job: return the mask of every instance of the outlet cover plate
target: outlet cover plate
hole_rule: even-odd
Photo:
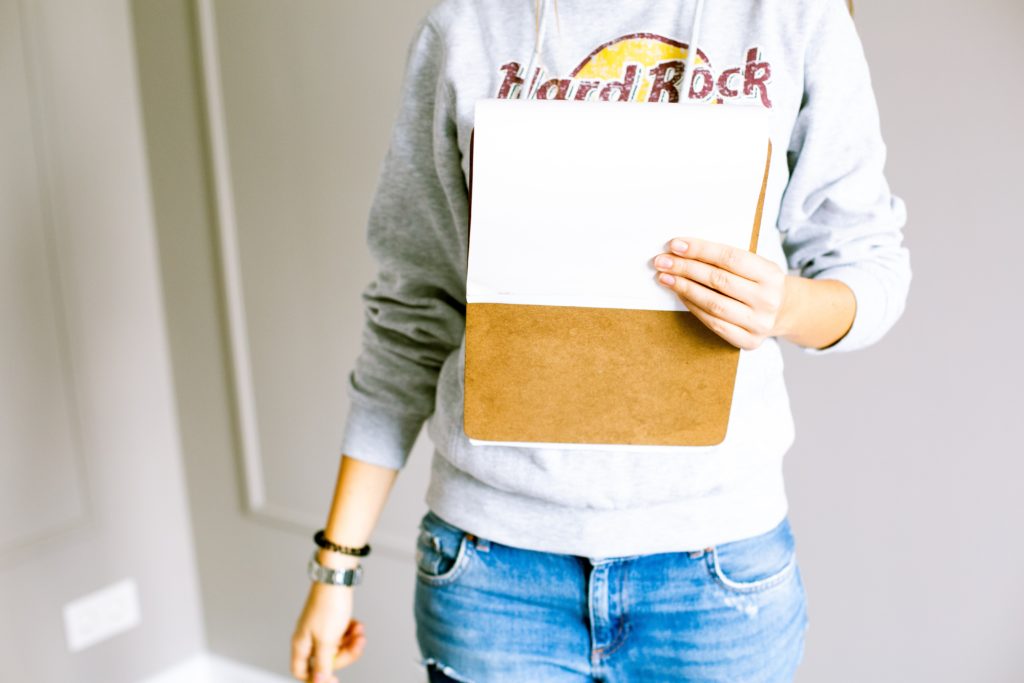
[[[69,602],[64,606],[63,613],[67,645],[71,652],[79,651],[137,626],[141,622],[137,587],[134,579],[127,578],[121,581]]]

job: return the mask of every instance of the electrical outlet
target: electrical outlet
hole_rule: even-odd
[[[130,578],[76,599],[64,606],[63,612],[67,645],[71,652],[79,651],[134,627],[140,623],[140,614],[137,588],[134,580]]]

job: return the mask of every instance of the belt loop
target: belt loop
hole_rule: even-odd
[[[487,539],[479,537],[471,533],[467,533],[468,539],[473,543],[476,548],[482,552],[488,552],[490,548],[490,541]]]

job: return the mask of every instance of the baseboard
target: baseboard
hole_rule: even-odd
[[[209,653],[202,653],[139,683],[295,683],[294,678],[285,678],[272,673]]]

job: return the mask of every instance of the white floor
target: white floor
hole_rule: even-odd
[[[148,678],[138,683],[296,683],[294,678],[286,678],[230,660],[210,654],[203,654],[190,659],[153,677]]]

